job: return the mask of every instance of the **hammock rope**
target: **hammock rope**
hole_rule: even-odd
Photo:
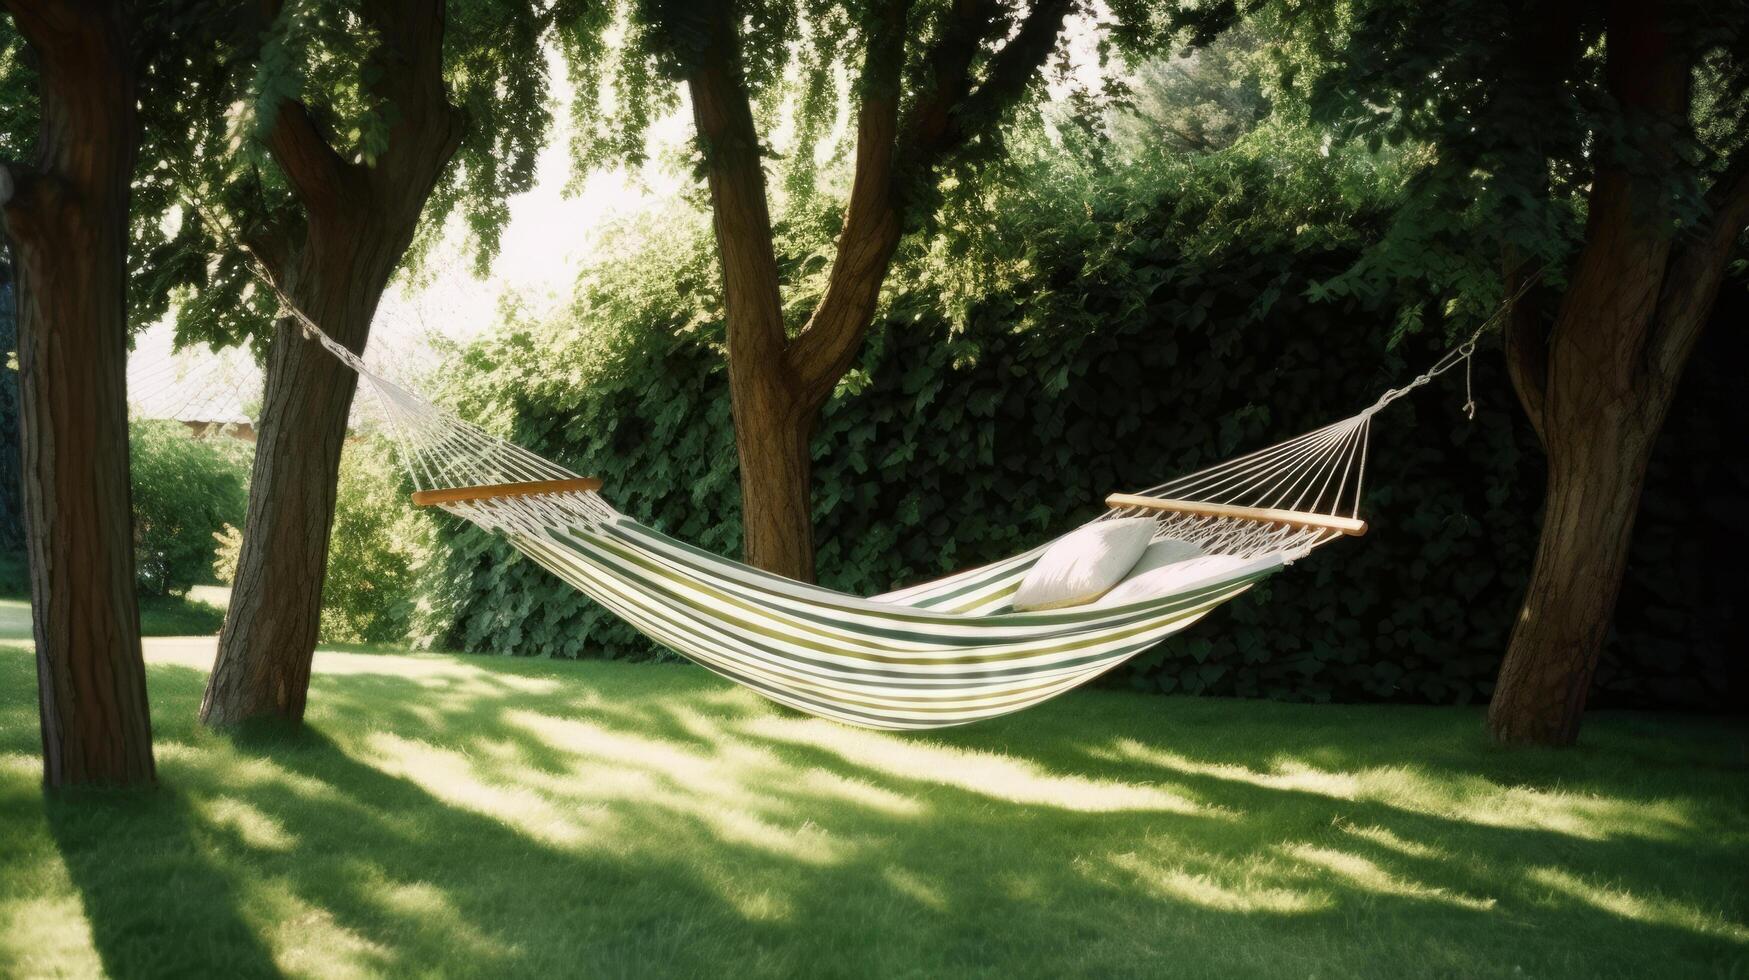
[[[1088,681],[1191,624],[1263,578],[1344,534],[1365,530],[1359,518],[1372,418],[1385,407],[1470,359],[1498,313],[1430,368],[1351,417],[1132,494],[1114,494],[1100,520],[1145,516],[1156,520],[1155,540],[1188,540],[1214,559],[1188,560],[1161,594],[1112,606],[1100,602],[1046,612],[1016,612],[1009,602],[1019,583],[1049,544],[944,578],[866,599],[787,579],[695,548],[619,513],[579,474],[473,425],[379,374],[304,314],[242,242],[195,204],[198,213],[252,258],[254,270],[307,338],[356,372],[382,409],[413,485],[439,507],[495,534],[656,641],[735,682],[797,710],[863,727],[928,730],[1016,712]],[[552,480],[577,489],[528,488]]]

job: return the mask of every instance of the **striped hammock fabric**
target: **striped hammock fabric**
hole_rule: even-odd
[[[903,593],[864,599],[788,580],[689,546],[631,520],[620,518],[506,536],[518,549],[652,638],[736,683],[800,711],[860,726],[884,729],[927,729],[967,723],[1018,711],[1089,681],[1196,620],[1282,566],[1281,553],[1257,557],[1242,566],[1153,599],[1121,606],[1018,613],[1006,601],[1042,549]]]
[[[291,300],[254,253],[196,201],[190,203],[217,235],[250,254],[253,271],[310,340],[357,373],[384,413],[416,489],[415,503],[432,503],[510,541],[515,547],[655,640],[736,683],[800,711],[868,728],[937,729],[1015,712],[1085,683],[1194,622],[1284,565],[1341,536],[1365,533],[1359,514],[1372,418],[1389,404],[1471,359],[1481,338],[1542,273],[1534,274],[1464,341],[1407,384],[1384,392],[1371,406],[1344,420],[1145,490],[1109,495],[1103,519],[1146,516],[1156,520],[1154,539],[1191,542],[1201,553],[1226,559],[1185,574],[1152,597],[1043,611],[1015,612],[1010,598],[1045,548],[885,595],[861,598],[790,580],[691,547],[614,511],[596,492],[601,484],[472,425],[372,371],[358,354],[333,340]]]
[[[1012,609],[1011,595],[1047,546],[926,584],[866,599],[783,578],[679,542],[618,512],[599,495],[596,482],[453,416],[376,373],[293,309],[310,337],[356,371],[380,405],[416,487],[415,498],[502,536],[516,548],[650,637],[710,670],[795,710],[879,730],[934,729],[1017,712],[1089,681],[1198,620],[1282,567],[1342,535],[1364,532],[1358,513],[1372,415],[1402,391],[1391,393],[1357,416],[1134,494],[1113,494],[1101,519],[1146,516],[1156,520],[1155,540],[1177,539],[1229,558],[1171,584],[1166,593],[1129,602],[1027,612]]]

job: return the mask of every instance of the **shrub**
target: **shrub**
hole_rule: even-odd
[[[195,584],[212,581],[212,565],[216,549],[215,534],[227,525],[242,525],[247,505],[246,487],[252,450],[248,444],[222,435],[196,439],[181,422],[138,419],[129,424],[134,522],[134,541],[138,588],[145,595],[163,596],[182,593]]]
[[[409,506],[403,471],[398,468],[393,446],[380,438],[368,437],[349,441],[342,458],[323,600],[321,632],[324,639],[337,642],[402,641],[409,637],[417,602],[421,568],[430,552],[431,519]]]
[[[1439,355],[1448,331],[1438,304],[1331,295],[1319,286],[1350,267],[1379,224],[1342,160],[1322,160],[1313,144],[1292,161],[1232,154],[1126,183],[1065,177],[993,212],[999,222],[969,254],[949,234],[906,251],[866,348],[826,409],[814,443],[815,513],[822,583],[854,592],[876,592],[1010,554],[1095,516],[1107,491],[1146,486],[1353,413]],[[1365,511],[1375,530],[1365,540],[1336,543],[1225,608],[1215,619],[1132,660],[1111,678],[1147,690],[1320,700],[1476,701],[1489,693],[1535,542],[1543,463],[1496,357],[1485,352],[1473,366],[1481,409],[1472,423],[1459,412],[1461,376],[1396,404],[1373,425]],[[519,323],[469,349],[451,391],[464,413],[581,472],[601,476],[616,507],[657,528],[724,555],[740,552],[739,493],[712,254],[704,237],[686,230],[585,273],[574,308],[549,323]],[[449,641],[471,650],[561,656],[648,657],[658,650],[595,604],[483,533],[448,521],[437,591]],[[1615,644],[1601,672],[1612,698],[1721,704],[1717,669],[1683,668],[1702,680],[1654,692],[1656,644]],[[792,282],[816,283],[831,223],[811,218],[786,243]],[[806,310],[810,296],[792,290],[792,308]],[[1281,190],[1282,172],[1304,184]]]
[[[220,530],[214,533],[215,547],[213,562],[213,575],[217,583],[228,586],[233,585],[240,560],[242,541],[242,531],[237,525],[225,524]]]

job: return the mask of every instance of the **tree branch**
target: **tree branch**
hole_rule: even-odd
[[[980,136],[1000,125],[1006,112],[1016,103],[1055,48],[1072,0],[1037,0],[1015,35],[994,57],[984,80],[965,100],[959,111],[953,114],[952,141],[943,146],[950,152],[972,138]]]
[[[1704,197],[1712,213],[1693,233],[1677,246],[1668,267],[1658,301],[1656,318],[1647,340],[1646,357],[1651,370],[1663,381],[1673,385],[1711,314],[1737,239],[1749,228],[1749,146],[1740,147]]]
[[[761,398],[779,400],[778,386],[788,387],[789,378],[783,375],[786,336],[759,143],[740,61],[740,46],[732,3],[722,2],[695,14],[705,43],[686,79],[698,141],[704,153],[723,287],[730,352],[731,382],[743,392],[758,390]]]
[[[377,75],[372,92],[396,108],[396,120],[389,130],[387,148],[370,171],[378,177],[378,192],[402,198],[402,203],[421,208],[428,193],[430,160],[447,163],[459,147],[466,127],[461,111],[451,104],[443,70],[443,40],[446,24],[445,0],[378,0],[364,7],[366,19],[376,28],[383,42],[372,52],[365,76]]]
[[[798,385],[804,406],[818,408],[853,361],[873,317],[881,288],[904,229],[903,211],[932,180],[938,163],[973,138],[995,129],[1054,47],[1071,0],[1037,0],[1012,38],[992,59],[984,81],[973,89],[972,64],[996,28],[989,4],[975,0],[958,0],[951,23],[929,54],[934,88],[913,107],[903,137],[897,134],[899,76],[910,4],[904,0],[889,0],[871,17],[864,71],[863,102],[859,116],[856,176],[827,289],[805,328],[789,346],[785,359]]]
[[[931,67],[931,90],[917,99],[906,122],[898,156],[903,176],[909,181],[920,179],[940,156],[940,148],[952,125],[952,114],[969,92],[972,82],[970,71],[972,62],[990,30],[992,19],[988,4],[977,0],[956,0],[951,20],[926,57]]]
[[[1538,439],[1546,445],[1544,416],[1549,366],[1548,333],[1541,306],[1525,287],[1526,278],[1535,274],[1531,261],[1519,258],[1516,248],[1508,247],[1503,260],[1504,293],[1508,304],[1504,321],[1503,338],[1509,378]]]
[[[985,80],[974,90],[970,67],[981,46],[989,40],[993,22],[988,6],[975,0],[959,0],[953,25],[945,32],[929,58],[934,67],[934,90],[914,108],[907,130],[907,144],[900,153],[913,184],[925,180],[942,159],[1000,122],[1001,115],[1017,98],[1054,47],[1071,0],[1037,0],[1014,36],[992,59]]]
[[[893,180],[902,65],[910,0],[886,0],[868,20],[867,47],[862,74],[855,171],[849,200],[826,290],[808,323],[789,346],[785,357],[806,406],[819,407],[852,361],[870,323],[885,274],[902,233]]]
[[[270,151],[291,185],[294,193],[313,218],[329,218],[339,213],[348,183],[356,178],[355,165],[344,160],[317,128],[306,107],[301,101],[286,100],[277,107],[267,140]]]
[[[274,117],[267,135],[268,149],[290,182],[294,194],[312,217],[330,217],[340,212],[346,183],[354,178],[353,165],[340,156],[316,125],[306,105],[302,101],[287,99],[273,108]],[[285,0],[262,0],[259,7],[265,24],[273,24],[281,15]]]

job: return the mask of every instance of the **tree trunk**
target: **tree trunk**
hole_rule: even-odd
[[[750,564],[801,581],[813,581],[815,576],[811,490],[811,434],[814,412],[798,417],[746,393],[732,400],[741,478],[746,559]]]
[[[711,9],[700,68],[687,80],[695,124],[705,149],[715,237],[723,276],[732,410],[743,493],[744,556],[750,564],[797,580],[813,581],[810,440],[815,413],[800,409],[796,382],[785,361],[787,342],[758,137],[741,75],[739,44],[729,4]]]
[[[304,335],[295,320],[283,319],[276,326],[268,361],[243,542],[216,658],[199,714],[207,725],[225,726],[256,716],[273,716],[296,722],[302,719],[319,627],[329,539],[335,508],[339,467],[357,376]],[[320,233],[312,226],[312,239],[299,254],[298,269],[285,285],[296,303],[337,341],[361,352],[375,308],[400,252],[385,262],[384,249],[359,249],[361,228],[344,228]]]
[[[339,466],[357,377],[286,319],[277,324],[270,351],[248,509],[234,589],[199,715],[204,723],[221,727],[263,715],[301,723],[318,635],[330,531],[333,523]],[[463,137],[461,116],[448,102],[442,74],[443,0],[386,0],[365,8],[382,41],[365,74],[396,112],[386,151],[369,167],[341,158],[300,102],[280,106],[268,138],[271,151],[308,216],[303,238],[278,273],[292,301],[333,339],[362,354],[378,303],[415,233],[425,202]]]
[[[1526,595],[1511,637],[1487,719],[1490,733],[1498,742],[1568,745],[1576,740],[1584,707],[1622,582],[1646,470],[1658,428],[1613,413],[1590,418],[1578,417],[1555,427],[1551,435],[1544,522]],[[1641,406],[1661,417],[1666,404]]]
[[[838,381],[854,362],[877,309],[881,289],[903,233],[902,214],[908,200],[930,184],[936,164],[979,132],[998,124],[1054,48],[1070,5],[1067,0],[1038,0],[995,53],[974,92],[971,68],[983,47],[1004,35],[995,5],[971,0],[955,4],[949,23],[929,48],[930,85],[911,105],[906,127],[898,124],[910,0],[885,0],[864,11],[865,60],[858,87],[856,173],[825,294],[792,340],[784,319],[758,139],[742,69],[737,6],[724,2],[675,6],[668,27],[678,45],[697,55],[685,76],[699,142],[704,153],[724,288],[731,394],[742,489],[746,560],[754,566],[807,582],[815,576],[810,478],[812,432]]]
[[[0,183],[0,203],[17,268],[23,498],[31,584],[46,785],[151,784],[155,777],[134,581],[125,371],[128,339],[126,280],[130,182],[137,146],[132,58],[122,5],[7,4],[16,24],[40,57],[42,124],[35,167],[12,169]]]
[[[1649,161],[1674,172],[1676,156],[1660,129],[1687,120],[1691,81],[1687,56],[1667,35],[1662,5],[1619,3],[1609,9],[1606,71],[1612,94],[1622,107],[1626,130],[1644,141],[1621,159],[1619,147],[1601,149],[1589,201],[1585,243],[1546,341],[1515,311],[1507,336],[1515,386],[1549,457],[1543,528],[1523,607],[1514,628],[1488,713],[1487,730],[1500,742],[1571,745],[1575,738],[1621,584],[1647,464],[1690,353],[1710,313],[1736,240],[1749,218],[1749,154],[1740,151],[1706,195],[1712,213],[1677,236],[1665,215],[1661,184],[1644,175]]]

